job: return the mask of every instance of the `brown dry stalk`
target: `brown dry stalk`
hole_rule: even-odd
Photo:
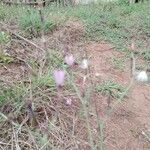
[[[41,36],[43,47],[44,50],[46,50],[46,44],[45,35],[44,28],[43,27],[45,22],[44,15],[42,12],[41,7],[41,3],[39,3],[39,9],[38,9],[41,22],[42,23]]]
[[[17,126],[19,125],[17,124],[11,120],[5,115],[1,112],[0,111],[0,116],[12,124],[12,125]]]
[[[131,56],[131,77],[134,77],[135,75],[136,64],[135,61],[134,53],[132,51]]]
[[[42,7],[41,3],[42,5],[42,1],[40,0],[38,2],[38,8],[40,19],[42,24],[41,35],[42,43],[43,45],[42,46],[44,50],[45,54],[43,60],[42,58],[42,62],[39,70],[39,76],[43,75],[42,74],[42,71],[45,65],[47,59],[45,58],[48,56],[48,52],[46,44],[45,35],[44,31],[44,27],[43,27],[45,23],[44,14],[43,14],[41,9]]]

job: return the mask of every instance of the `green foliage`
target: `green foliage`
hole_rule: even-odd
[[[121,4],[113,3],[100,3],[96,5],[92,5],[86,6],[80,5],[73,8],[71,7],[60,7],[50,6],[46,7],[43,11],[45,15],[45,23],[44,27],[41,23],[39,15],[37,10],[33,8],[29,8],[17,7],[16,11],[12,6],[10,13],[17,16],[20,27],[25,31],[35,34],[39,33],[42,28],[46,31],[53,30],[59,23],[64,21],[69,17],[73,17],[78,18],[82,20],[86,28],[86,37],[95,41],[100,40],[106,40],[116,45],[120,49],[125,49],[130,42],[133,35],[137,44],[139,40],[144,40],[140,37],[144,37],[144,39],[148,39],[150,35],[150,30],[149,32],[150,24],[150,11],[149,13],[150,7],[149,2],[144,2],[144,3],[128,5],[126,2],[122,4],[122,0],[120,0]],[[5,6],[5,10],[6,10],[5,14],[8,14],[9,12],[8,8]],[[22,13],[19,13],[20,9]]]
[[[0,101],[0,107],[3,103],[4,104],[8,102],[11,101],[15,102],[20,103],[21,99],[22,99],[24,94],[25,94],[26,88],[23,84],[17,84],[19,85],[14,85],[10,87],[3,86],[0,86],[0,96],[1,94]],[[14,105],[16,104],[14,103],[13,103]],[[0,84],[2,85],[2,83]]]
[[[21,13],[19,13],[24,11],[24,9],[20,8],[22,7],[11,5],[12,6],[7,5],[3,5],[0,1],[0,20],[3,21],[7,22],[7,21],[11,22],[15,22],[17,18]]]
[[[147,137],[150,142],[150,131],[147,132]]]
[[[26,84],[22,82],[20,83],[13,84],[13,86],[8,87],[4,87],[0,81],[1,86],[0,87],[0,100],[1,104],[10,101],[14,102],[14,105],[18,105],[24,101],[26,96],[30,94],[30,90],[31,90],[30,84]],[[54,89],[55,91],[55,86],[54,86],[55,84],[53,80],[51,75],[49,74],[46,75],[44,75],[40,77],[31,77],[32,87],[32,91],[33,93],[37,93],[40,92],[36,89],[38,88],[47,87],[49,88],[49,92],[51,91],[53,95]]]
[[[150,62],[150,50],[149,49],[145,49],[141,51],[141,55],[145,58],[143,59]]]
[[[0,63],[8,63],[13,62],[14,59],[12,59],[14,58],[8,55],[4,54],[2,47],[0,50]],[[3,45],[8,43],[10,41],[11,37],[9,36],[10,35],[5,32],[1,31],[0,34],[0,45],[2,45],[3,47]]]
[[[115,68],[122,70],[123,70],[125,66],[124,62],[125,63],[123,58],[113,57],[112,56],[111,61],[112,63]]]
[[[37,87],[41,87],[45,86],[51,88],[49,89],[53,91],[55,89],[54,85],[55,85],[54,81],[51,75],[49,74],[46,75],[44,75],[40,77],[33,77],[32,79],[33,83],[32,87],[33,85],[32,89],[33,87],[33,90],[37,88]]]
[[[13,57],[6,55],[0,53],[0,63],[6,63],[4,64],[10,63],[14,61]]]
[[[86,28],[86,37],[95,41],[104,40],[106,40],[114,44],[118,49],[122,49],[125,50],[127,46],[131,43],[131,39],[134,37],[135,42],[138,43],[139,41],[143,41],[142,37],[146,38],[144,39],[149,39],[150,31],[149,32],[150,25],[150,21],[149,17],[150,15],[150,11],[149,13],[150,8],[149,2],[148,2],[143,3],[130,5],[124,4],[126,5],[115,5],[115,3],[108,5],[105,6],[100,3],[101,4],[86,6],[78,6],[77,8],[70,10],[68,10],[68,15],[80,18],[83,22]]]
[[[121,85],[111,80],[107,80],[105,81],[101,84],[96,87],[96,91],[108,96],[110,96],[114,98],[120,98],[121,95],[125,92],[125,88]]]
[[[149,73],[150,71],[150,50],[148,48],[144,48],[146,49],[141,50],[139,54],[139,57],[143,58],[144,62],[144,64],[143,64]],[[142,66],[142,68],[143,68],[143,67]]]
[[[9,34],[8,34],[5,32],[1,31],[0,34],[0,44],[5,44],[9,42],[10,41],[10,37]]]
[[[52,21],[51,21],[47,18],[45,18],[44,25],[42,24],[38,11],[36,10],[30,9],[32,10],[29,10],[24,13],[22,13],[22,14],[19,18],[19,24],[22,29],[29,32],[37,35],[37,33],[38,35],[43,28],[46,31],[51,30],[57,25]]]
[[[129,1],[127,0],[119,0],[117,3],[120,5],[125,5],[129,4]]]
[[[59,52],[56,50],[51,50],[51,51],[48,57],[49,63],[48,61],[49,65],[48,63],[49,69],[56,68],[63,68],[64,64],[64,59],[60,53],[61,52]]]
[[[0,6],[0,20],[4,20],[6,17],[6,12],[4,8],[5,7]]]

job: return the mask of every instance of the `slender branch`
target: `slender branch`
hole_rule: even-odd
[[[90,123],[88,109],[87,111],[86,103],[84,102],[86,102],[85,98],[82,97],[80,91],[73,80],[73,76],[72,78],[67,72],[67,75],[70,79],[72,85],[74,89],[75,90],[78,97],[81,103],[83,108],[86,121],[87,124],[88,136],[91,148],[91,150],[95,150],[93,139],[93,136],[92,135]]]
[[[17,124],[11,120],[5,115],[1,112],[0,111],[0,116],[2,116],[5,120],[9,121],[12,125],[17,126],[19,125]]]
[[[131,76],[134,77],[136,72],[135,71],[136,66],[135,61],[134,53],[132,51],[131,56]]]
[[[20,39],[31,45],[40,50],[44,51],[44,49],[40,47],[31,41],[18,34],[14,32],[9,29],[10,27],[7,25],[1,22],[0,23],[0,24],[2,28],[3,29],[8,32],[13,36],[15,36]]]
[[[38,5],[38,9],[41,22],[42,25],[41,32],[42,45],[43,44],[42,46],[44,50],[45,54],[44,55],[44,59],[43,57],[42,61],[39,71],[39,75],[41,76],[42,75],[42,71],[45,65],[47,59],[46,59],[49,54],[47,49],[45,35],[44,28],[45,22],[44,15],[41,9],[42,7],[41,2],[42,4],[41,0],[39,0]]]

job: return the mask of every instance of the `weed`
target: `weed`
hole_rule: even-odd
[[[123,86],[115,82],[110,80],[107,80],[105,81],[101,84],[97,86],[96,85],[96,90],[97,92],[101,92],[103,94],[107,96],[111,96],[111,97],[116,99],[119,98],[120,98],[120,96],[124,93],[125,89]]]
[[[12,37],[8,36],[10,35],[5,32],[1,31],[0,34],[0,46],[1,44],[0,51],[0,63],[9,63],[13,62],[14,58],[13,60],[13,57],[9,56],[9,55],[4,53],[3,46],[8,43],[10,42],[11,38]]]
[[[149,15],[150,17],[149,10],[149,2],[146,2],[142,4],[130,5],[124,5],[112,3],[110,9],[110,6],[108,7],[109,9],[103,9],[104,5],[100,3],[96,5],[83,6],[69,7],[63,8],[65,7],[57,7],[51,6],[47,7],[43,10],[46,15],[45,21],[44,30],[47,31],[53,30],[58,24],[62,23],[69,17],[76,17],[83,21],[86,28],[86,33],[85,37],[91,40],[91,39],[96,41],[104,39],[116,45],[117,48],[121,49],[125,49],[129,45],[131,40],[134,37],[136,43],[144,40],[141,38],[148,39],[149,37]],[[20,11],[21,7],[16,9],[16,10],[12,7],[11,11],[5,6],[6,7],[4,12],[11,13],[17,16],[19,24],[22,29],[31,33],[39,34],[42,26],[40,20],[37,10],[24,7],[24,9],[21,14],[17,15],[15,14]]]
[[[10,63],[14,61],[14,58],[10,56],[3,54],[0,53],[0,63],[2,63],[6,64]]]
[[[132,37],[136,38],[135,41],[139,42],[144,34],[144,38],[148,39],[149,35],[149,14],[149,6],[145,2],[141,7],[141,4],[137,5],[123,5],[119,6],[115,5],[111,10],[103,10],[101,4],[97,5],[93,5],[88,8],[88,12],[86,11],[84,6],[80,7],[78,7],[77,11],[76,9],[70,13],[72,15],[79,18],[84,22],[86,29],[86,37],[96,41],[99,40],[104,39],[116,45],[117,48],[121,49],[125,49],[130,42]],[[144,7],[147,7],[146,11],[142,11]]]
[[[1,2],[0,5],[0,20],[6,22],[13,22],[14,23],[17,19],[17,18],[21,13],[18,12],[23,12],[24,10],[24,9],[18,6],[15,6],[11,5],[13,6],[3,5]]]
[[[0,86],[4,88],[1,89],[1,96],[5,99],[1,99],[2,101],[6,101],[8,100],[12,102],[20,103],[20,102],[24,101],[24,99],[30,92],[30,84],[26,84],[22,82],[21,83],[17,83],[12,86],[8,87],[5,87],[5,88],[2,86]],[[55,90],[54,86],[54,82],[52,78],[49,74],[45,75],[41,77],[31,77],[31,79],[33,94],[35,91],[35,95],[37,91],[38,92],[37,90],[36,92],[37,88],[49,88],[49,92],[50,90],[53,94],[54,89]]]
[[[125,64],[124,60],[125,61],[123,58],[119,58],[114,56],[114,57],[111,58],[111,61],[114,67],[118,69],[123,70],[125,66],[124,62]]]
[[[44,29],[45,32],[48,31],[52,30],[56,25],[55,22],[51,21],[47,18],[45,18],[44,27],[40,19],[40,17],[37,10],[32,9],[28,11],[27,11],[20,16],[18,20],[19,20],[19,24],[22,29],[34,35],[39,35],[42,29]]]
[[[11,38],[12,37],[8,36],[10,35],[5,32],[1,31],[0,34],[0,44],[5,44],[9,42]]]
[[[144,49],[141,51],[141,55],[145,58],[143,59],[150,62],[150,50],[146,49]]]
[[[6,87],[2,86],[3,88],[1,90],[1,101],[0,99],[1,105],[5,103],[7,103],[11,101],[12,101],[15,106],[14,102],[15,104],[15,102],[19,103],[22,98],[22,97],[24,94],[26,90],[24,89],[26,89],[24,85],[23,87],[22,83],[21,85],[14,85],[10,87]]]
[[[47,55],[47,58],[49,62],[48,61],[48,65],[50,68],[49,67],[50,71],[52,68],[63,68],[64,64],[64,59],[60,53],[59,51],[55,50],[50,50],[50,53],[48,57]]]

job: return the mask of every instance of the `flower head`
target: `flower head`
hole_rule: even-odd
[[[88,60],[87,59],[83,59],[80,66],[82,69],[87,69],[89,64]]]
[[[57,86],[63,86],[65,78],[65,72],[62,70],[54,70],[53,75],[55,82]]]
[[[66,105],[69,105],[69,107],[72,103],[72,99],[67,99],[66,101]]]
[[[148,76],[146,72],[147,71],[142,71],[138,73],[136,77],[136,80],[141,82],[145,82],[148,81]]]
[[[135,50],[135,44],[133,42],[131,45],[131,50]]]
[[[65,62],[70,66],[74,65],[75,59],[73,56],[74,55],[67,55],[65,58]]]

